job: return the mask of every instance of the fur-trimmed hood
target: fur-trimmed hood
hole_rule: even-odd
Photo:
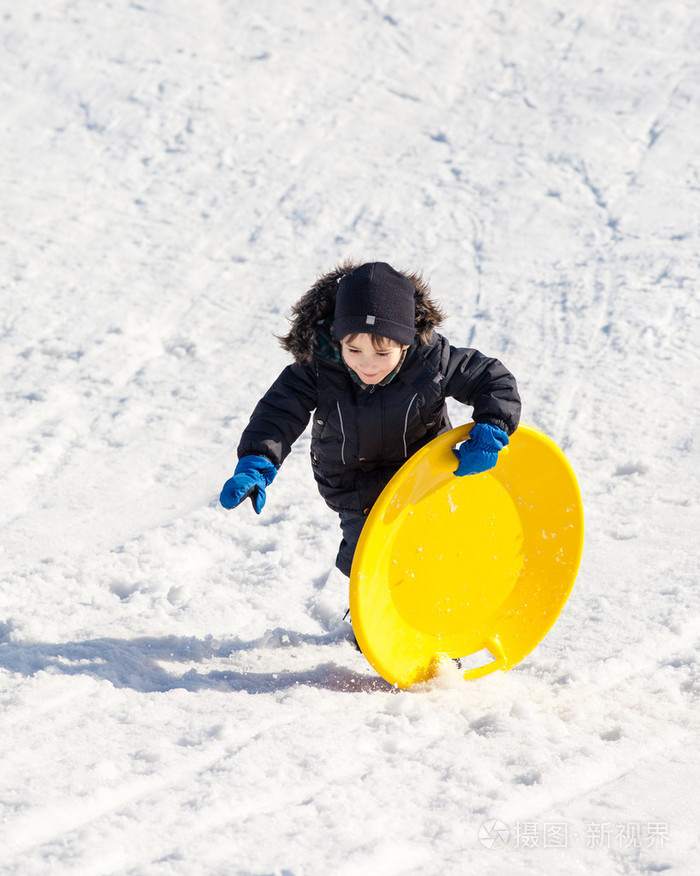
[[[279,338],[282,347],[290,353],[299,364],[310,363],[317,348],[317,335],[320,323],[333,321],[337,284],[343,276],[364,263],[347,260],[320,277],[292,308],[291,327],[287,335]],[[440,307],[431,299],[429,284],[420,273],[399,271],[414,285],[416,313],[416,335],[419,343],[426,344],[432,340],[434,329],[441,325],[445,317]]]

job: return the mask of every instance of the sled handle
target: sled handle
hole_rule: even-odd
[[[497,637],[489,637],[481,648],[463,657],[453,658],[464,671],[464,680],[478,678],[497,669],[504,670],[508,668],[506,655],[500,642]]]

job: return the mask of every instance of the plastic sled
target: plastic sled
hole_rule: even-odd
[[[571,591],[579,567],[583,544],[583,518],[581,498],[574,472],[559,447],[540,430],[521,424],[489,473],[462,477],[453,476],[458,462],[451,449],[468,437],[471,423],[439,436],[408,460],[383,491],[369,515],[357,546],[350,579],[350,609],[353,628],[361,651],[377,672],[390,683],[403,689],[434,676],[442,659],[457,659],[466,680],[498,670],[508,670],[530,653],[552,627]]]

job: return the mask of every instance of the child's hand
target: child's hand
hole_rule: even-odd
[[[509,443],[509,437],[503,430],[493,425],[482,423],[477,423],[471,429],[468,440],[462,443],[458,448],[453,451],[459,460],[459,465],[454,474],[458,476],[464,476],[488,471],[496,465],[498,452]]]
[[[236,507],[249,496],[256,513],[260,514],[265,503],[266,497],[265,489],[273,480],[277,472],[276,466],[266,458],[259,456],[249,455],[241,458],[236,467],[234,476],[225,483],[220,496],[220,502],[223,507],[229,509]]]

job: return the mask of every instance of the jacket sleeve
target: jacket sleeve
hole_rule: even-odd
[[[447,395],[465,404],[473,406],[473,421],[496,425],[510,435],[516,430],[520,419],[521,403],[515,378],[498,359],[488,357],[474,349],[458,348],[450,346],[447,367],[445,391]]]
[[[279,467],[289,453],[293,444],[305,430],[311,413],[316,407],[316,374],[313,366],[302,366],[296,363],[285,368],[256,406],[241,437],[237,452],[239,458],[251,454],[264,456]]]

